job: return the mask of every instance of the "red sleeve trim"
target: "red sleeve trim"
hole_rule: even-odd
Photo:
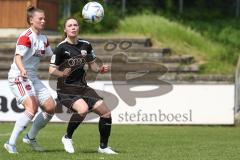
[[[29,48],[31,48],[31,42],[28,36],[23,36],[19,37],[17,45],[23,45]]]

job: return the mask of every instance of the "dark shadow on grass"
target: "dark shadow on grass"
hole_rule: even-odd
[[[85,149],[80,151],[82,153],[91,154],[95,153],[103,155],[107,155],[105,154],[98,153],[98,151],[97,150],[89,149]],[[126,151],[122,152],[121,150],[121,152],[118,150],[113,150],[120,154],[123,153],[128,153]]]
[[[96,149],[83,149],[85,150],[80,150],[80,152],[90,154],[94,153],[98,153]]]
[[[62,153],[66,151],[63,149],[47,149],[49,150],[45,150],[44,152],[36,152],[38,153],[42,153],[47,152],[48,153],[57,152],[61,152]]]

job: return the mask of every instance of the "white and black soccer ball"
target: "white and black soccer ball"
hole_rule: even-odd
[[[96,2],[89,2],[83,7],[82,11],[82,15],[84,20],[90,23],[97,23],[101,21],[103,19],[104,15],[104,9],[100,3]]]

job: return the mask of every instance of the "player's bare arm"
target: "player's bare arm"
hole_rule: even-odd
[[[28,78],[27,73],[27,72],[24,67],[22,61],[22,56],[18,54],[16,54],[15,57],[15,61],[17,66],[20,71],[21,76],[25,78]]]
[[[69,76],[71,72],[71,68],[67,68],[62,71],[59,70],[57,66],[52,67],[54,66],[50,66],[49,69],[49,73],[52,75],[59,77],[65,77]]]
[[[109,66],[107,65],[98,66],[98,64],[94,61],[90,63],[89,62],[89,67],[90,67],[92,71],[102,73],[103,74],[108,72],[109,70]]]

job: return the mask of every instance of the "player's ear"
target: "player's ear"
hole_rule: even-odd
[[[29,19],[30,24],[33,24],[33,18],[31,16]]]

